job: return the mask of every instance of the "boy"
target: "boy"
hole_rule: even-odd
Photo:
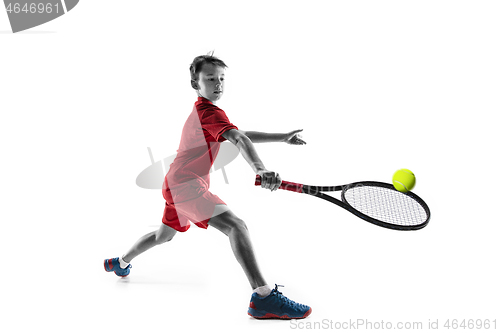
[[[124,277],[130,273],[130,261],[140,254],[157,245],[171,240],[177,231],[184,232],[188,230],[191,222],[202,228],[214,227],[229,237],[232,250],[245,273],[253,290],[248,315],[257,318],[270,318],[293,319],[306,318],[311,312],[311,307],[291,301],[279,292],[277,284],[273,290],[266,282],[259,269],[245,223],[234,214],[219,197],[209,191],[209,172],[220,148],[220,143],[227,140],[234,144],[252,168],[262,179],[262,187],[274,191],[278,189],[282,181],[278,173],[266,169],[257,154],[252,142],[285,142],[289,144],[301,145],[306,143],[298,136],[298,130],[283,134],[274,134],[245,131],[240,130],[230,122],[224,111],[214,104],[221,98],[224,91],[224,79],[225,63],[212,55],[196,57],[190,67],[192,88],[197,91],[198,99],[183,128],[178,154],[165,177],[162,192],[166,202],[162,224],[158,230],[145,235],[137,241],[127,253],[120,258],[107,259],[104,263],[105,270],[109,272],[114,271],[116,275]]]

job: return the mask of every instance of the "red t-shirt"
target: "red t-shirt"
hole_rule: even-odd
[[[226,131],[232,129],[239,129],[231,123],[223,110],[219,108],[203,97],[199,97],[197,102],[195,102],[194,107],[184,126],[177,155],[168,172],[165,178],[164,190],[168,189],[173,191],[175,188],[182,187],[188,182],[191,186],[204,188],[204,191],[208,190],[210,183],[209,172],[214,162],[220,147],[220,143],[226,140],[222,135]],[[191,198],[184,198],[188,200]]]

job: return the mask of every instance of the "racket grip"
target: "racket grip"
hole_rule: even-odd
[[[286,190],[294,192],[302,193],[303,191],[303,186],[302,184],[285,181],[282,181],[282,182],[279,188],[280,189]],[[260,175],[257,175],[256,178],[255,182],[255,186],[260,186],[261,184],[261,179]]]

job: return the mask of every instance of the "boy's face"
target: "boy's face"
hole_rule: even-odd
[[[202,66],[197,83],[197,91],[198,95],[205,98],[214,103],[221,98],[224,90],[224,76],[225,68],[206,63]]]

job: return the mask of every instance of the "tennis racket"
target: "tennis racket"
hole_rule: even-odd
[[[353,214],[366,221],[385,228],[400,230],[417,230],[425,227],[428,223],[430,219],[430,211],[428,206],[422,199],[412,192],[403,193],[398,191],[390,184],[380,182],[370,181],[357,182],[345,185],[335,186],[310,186],[291,182],[283,181],[279,189],[308,194],[325,200],[335,204],[347,210]],[[333,192],[335,191],[341,191],[341,200],[340,200],[322,192]],[[257,174],[255,184],[257,186],[261,185],[261,177]]]

